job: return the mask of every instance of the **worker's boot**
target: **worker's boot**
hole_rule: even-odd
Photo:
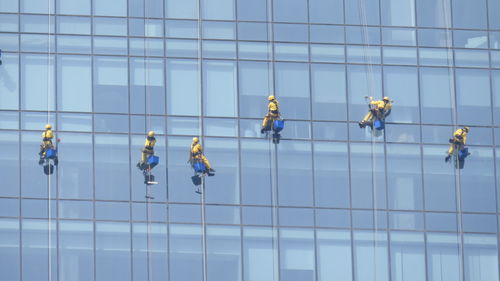
[[[449,162],[451,158],[451,155],[449,155],[445,158],[445,162]]]

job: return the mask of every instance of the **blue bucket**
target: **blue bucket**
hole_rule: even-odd
[[[51,159],[55,159],[56,157],[56,150],[52,149],[48,149],[46,152],[46,158]]]
[[[149,157],[147,161],[148,165],[152,168],[158,164],[159,162],[159,157],[154,155],[153,155]]]
[[[203,162],[199,161],[196,161],[193,165],[193,167],[195,171],[195,172],[200,173],[204,173],[206,171],[206,167]]]
[[[385,125],[384,122],[378,119],[374,121],[374,128],[378,130],[380,130],[384,129]]]
[[[275,120],[273,125],[273,130],[276,132],[281,132],[279,131],[283,130],[284,126],[284,120]]]
[[[465,159],[468,155],[468,148],[463,148],[463,149],[458,151],[458,157],[461,159]]]

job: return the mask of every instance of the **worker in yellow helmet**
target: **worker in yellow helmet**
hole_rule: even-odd
[[[390,97],[385,97],[381,100],[374,100],[372,96],[368,97],[369,101],[369,106],[370,110],[369,111],[365,116],[359,123],[360,128],[364,128],[367,124],[373,121],[374,117],[379,118],[377,119],[383,120],[390,114],[392,107],[392,103],[389,98]]]
[[[137,166],[139,169],[144,170],[146,167],[148,159],[150,156],[154,155],[154,147],[156,143],[155,132],[153,131],[149,131],[146,138],[143,150],[142,149],[141,159]]]
[[[263,133],[270,130],[272,122],[275,120],[280,118],[279,105],[279,104],[274,95],[270,95],[268,98],[269,103],[268,104],[268,113],[266,114],[262,123],[261,133]]]
[[[197,161],[202,161],[205,166],[209,175],[213,175],[215,171],[211,166],[210,162],[208,160],[204,155],[203,153],[203,149],[200,143],[199,142],[199,138],[195,136],[192,140],[190,157],[190,161],[192,162]]]
[[[39,164],[43,164],[46,154],[47,150],[51,149],[55,149],[52,140],[54,136],[53,133],[51,124],[46,124],[45,126],[45,130],[42,134],[42,142],[40,145],[40,151],[39,153],[40,157]]]
[[[455,151],[456,149],[460,150],[464,149],[467,140],[467,136],[470,129],[469,127],[465,126],[465,127],[458,129],[454,132],[453,137],[452,139],[449,139],[450,145],[447,155],[444,162],[448,162]]]

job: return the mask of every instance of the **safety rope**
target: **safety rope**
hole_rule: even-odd
[[[52,23],[51,14],[52,16],[51,0],[47,0],[47,15],[48,19],[47,36],[48,40],[47,53],[47,123],[45,124],[50,124],[50,105],[52,88],[51,85],[52,75],[51,50],[52,45],[51,38],[51,27]],[[51,175],[53,168],[49,161],[48,172],[48,216],[48,280],[51,281],[52,279],[52,209],[51,198],[52,188]]]
[[[449,90],[451,106],[452,107],[451,114],[453,129],[453,133],[458,126],[458,120],[456,104],[456,98],[454,82],[454,67],[452,41],[453,43],[451,28],[451,9],[444,0],[441,0],[444,15],[445,23],[447,51],[447,64],[448,72]],[[457,204],[457,220],[458,232],[457,239],[458,247],[459,277],[459,281],[463,281],[464,277],[464,272],[463,257],[464,253],[463,244],[462,212],[461,199],[461,189],[460,168],[456,166],[454,170],[455,180],[455,197]],[[454,156],[452,160],[453,165],[457,165],[455,161],[457,161]]]
[[[374,212],[373,216],[374,224],[373,240],[374,246],[373,265],[374,273],[374,280],[377,281],[378,279],[377,257],[378,243],[378,206],[377,202],[378,196],[376,165],[375,141],[374,134],[376,129],[372,127],[371,138],[371,165],[372,175],[373,205]],[[367,81],[369,96],[374,97],[374,83],[373,64],[370,52],[371,50],[370,40],[368,31],[368,27],[365,4],[367,2],[363,0],[358,0],[358,9],[359,17],[362,22],[363,46],[364,53],[363,51],[364,58],[367,64],[368,75],[367,76]]]
[[[277,144],[274,144],[274,148],[273,150],[272,137],[269,140],[269,150],[270,172],[272,216],[272,244],[273,266],[273,281],[277,281],[280,280],[279,262],[279,236],[278,217],[278,205],[277,190],[278,186],[277,171]],[[267,24],[269,40],[268,45],[268,89],[273,96],[277,97],[274,78],[275,64],[275,48],[274,44],[273,11],[272,1],[267,1]]]
[[[203,111],[202,84],[203,80],[202,65],[202,36],[201,5],[201,0],[197,0],[197,25],[198,47],[197,53],[198,71],[198,76],[199,112],[199,142],[202,143],[203,133]],[[205,177],[204,174],[201,178],[201,191],[200,202],[202,225],[201,223],[202,237],[202,269],[203,281],[207,281],[207,256],[206,233],[206,223],[205,200]]]

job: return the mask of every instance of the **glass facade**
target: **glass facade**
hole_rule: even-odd
[[[0,48],[2,52],[0,71],[0,270],[3,280],[16,281],[201,280],[208,281],[422,281],[499,281],[499,265],[500,149],[500,0],[30,0],[0,0]],[[200,136],[207,156],[218,173],[205,179],[206,192],[200,198],[191,182],[192,170],[186,162],[192,136]],[[156,152],[161,162],[153,171],[159,184],[149,189],[156,199],[146,202],[142,173],[135,167],[148,129],[157,132]],[[367,111],[364,96],[394,98],[394,108],[383,133],[376,136],[356,124]],[[275,146],[259,132],[269,93],[277,95],[286,124],[280,144]],[[54,125],[60,159],[57,172],[48,178],[37,163],[41,131],[48,121]],[[461,171],[444,162],[449,139],[456,127],[471,126],[468,142],[471,154]]]

